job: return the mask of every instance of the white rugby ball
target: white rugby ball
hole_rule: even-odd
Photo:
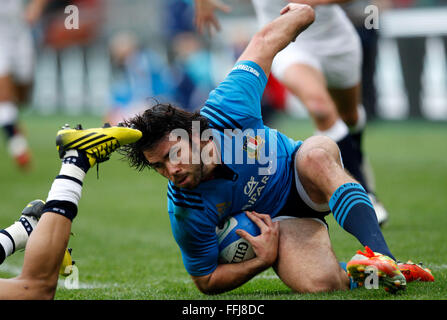
[[[216,227],[216,233],[218,237],[219,247],[219,263],[236,263],[251,259],[256,256],[250,243],[236,234],[236,230],[240,229],[244,230],[253,236],[259,235],[260,231],[256,224],[248,218],[244,211],[236,215],[229,217],[223,224],[222,228]]]

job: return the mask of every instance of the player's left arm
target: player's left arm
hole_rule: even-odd
[[[216,294],[228,291],[236,288],[247,282],[256,275],[272,266],[277,259],[279,240],[279,222],[272,222],[269,215],[252,212],[247,212],[247,216],[260,228],[261,234],[257,236],[252,236],[247,232],[241,229],[235,231],[237,234],[248,241],[252,246],[256,256],[252,259],[237,263],[219,264],[215,270],[211,273],[203,276],[191,276],[195,284],[202,293],[209,294]]]
[[[237,288],[245,283],[261,272],[265,270],[271,266],[271,264],[264,264],[258,257],[238,263],[219,264],[213,273],[203,276],[191,276],[194,283],[201,292],[207,294],[217,294],[229,291]]]

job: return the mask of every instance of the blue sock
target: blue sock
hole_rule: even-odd
[[[335,219],[342,228],[356,237],[363,246],[367,246],[374,251],[386,255],[395,260],[388,247],[379,226],[374,208],[367,194],[362,186],[357,183],[346,183],[338,188],[331,197],[329,204]]]
[[[350,283],[350,287],[351,291],[353,289],[358,288],[358,283],[355,281],[354,281],[352,277],[349,277]],[[347,273],[347,263],[345,262],[339,262],[339,264],[343,270]]]

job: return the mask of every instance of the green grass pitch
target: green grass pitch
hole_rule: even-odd
[[[383,290],[356,289],[352,291],[321,294],[294,294],[277,278],[272,270],[267,270],[236,290],[218,296],[205,296],[197,290],[184,269],[178,248],[172,236],[166,208],[166,180],[152,172],[137,173],[115,153],[109,162],[99,165],[99,180],[94,167],[86,177],[78,216],[74,222],[70,242],[79,272],[79,289],[66,289],[62,277],[55,299],[136,299],[169,300],[179,299],[194,300],[206,299],[293,300],[310,299],[353,300],[386,299],[447,300],[447,135],[446,124],[421,121],[391,122],[371,122],[365,136],[365,148],[375,171],[378,194],[390,213],[390,222],[382,229],[392,251],[399,260],[422,261],[433,270],[436,283],[410,283],[405,293],[394,297]],[[0,145],[0,227],[6,227],[19,217],[19,213],[28,201],[39,198],[45,199],[54,177],[58,174],[60,164],[55,147],[55,133],[65,122],[74,125],[81,123],[86,127],[101,126],[100,117],[40,116],[27,111],[22,117],[34,154],[34,169],[26,174],[19,172],[6,154],[6,148],[2,139]],[[342,230],[331,216],[327,216],[331,238],[339,261],[348,261],[360,246],[356,239]],[[308,120],[293,120],[279,115],[272,126],[296,139],[303,139],[312,134],[312,126]],[[0,277],[11,278],[19,273],[23,260],[23,252],[17,252],[0,267]]]

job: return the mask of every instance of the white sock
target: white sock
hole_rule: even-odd
[[[22,134],[18,133],[13,136],[13,137],[9,139],[8,144],[8,148],[9,152],[12,156],[17,157],[21,155],[28,150],[28,144],[26,139]]]
[[[49,192],[44,208],[42,209],[42,213],[51,212],[60,214],[72,221],[76,217],[78,209],[78,204],[81,197],[83,182],[86,172],[89,170],[90,166],[88,159],[86,155],[75,150],[70,150],[65,153],[59,174],[54,181]]]
[[[3,259],[12,254],[15,250],[15,242],[10,234],[2,230],[2,232],[0,232],[0,250],[3,249],[4,253],[5,257],[4,255]],[[0,263],[2,262],[4,261],[0,261]]]
[[[333,126],[326,130],[321,131],[317,130],[315,134],[318,135],[322,135],[330,137],[330,138],[336,142],[337,142],[341,140],[349,134],[349,130],[346,124],[340,119],[338,119],[334,124]]]
[[[86,172],[75,164],[78,159],[78,154],[77,150],[68,150],[65,155],[59,174],[54,181],[48,195],[46,202],[54,200],[61,201],[67,201],[71,202],[77,206],[82,193],[82,187]]]
[[[12,124],[16,123],[16,122],[18,118],[18,109],[14,103],[10,102],[0,102],[0,126],[3,126]]]
[[[22,215],[19,221],[17,221],[6,229],[0,230],[0,245],[3,249],[5,253],[5,257],[9,256],[18,250],[24,249],[28,240],[29,236],[38,223],[37,219],[33,217],[27,216]]]

